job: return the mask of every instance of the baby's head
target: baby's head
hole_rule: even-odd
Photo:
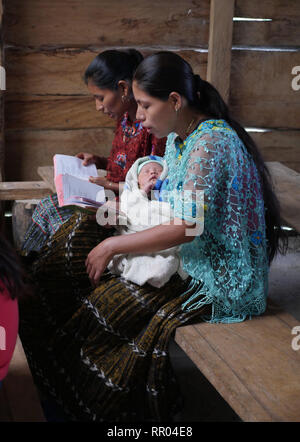
[[[158,161],[149,159],[151,160],[146,161],[139,166],[138,171],[138,184],[140,189],[144,191],[148,194],[154,187],[158,178],[159,178],[163,170],[162,164]]]

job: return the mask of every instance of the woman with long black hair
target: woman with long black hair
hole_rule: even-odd
[[[32,272],[37,281],[37,295],[34,307],[39,313],[38,322],[44,324],[41,335],[35,336],[33,322],[30,329],[23,329],[28,343],[28,352],[38,385],[53,395],[73,420],[116,420],[131,421],[172,419],[180,405],[180,397],[172,372],[168,355],[169,340],[176,327],[198,320],[227,323],[241,321],[264,312],[266,308],[269,266],[280,246],[281,230],[278,203],[272,189],[266,167],[254,143],[241,126],[230,117],[227,107],[214,87],[193,73],[191,66],[179,56],[170,52],[161,52],[148,57],[138,66],[133,79],[133,93],[138,106],[137,117],[149,132],[160,138],[168,135],[165,157],[169,170],[168,182],[163,195],[173,209],[173,221],[130,235],[104,237],[90,221],[90,230],[94,236],[87,244],[79,220],[75,220],[52,238],[51,254],[45,252]],[[164,287],[156,289],[146,284],[140,287],[106,271],[106,266],[115,255],[152,253],[179,245],[184,271],[190,276],[183,281],[177,273]],[[89,278],[95,288],[90,287],[85,270]],[[92,249],[84,260],[88,247]]]

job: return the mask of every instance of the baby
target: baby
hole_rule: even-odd
[[[152,227],[159,224],[170,222],[173,217],[173,213],[169,203],[162,201],[158,201],[159,189],[162,188],[167,176],[168,171],[166,162],[161,157],[153,156],[139,158],[132,166],[127,174],[124,189],[120,197],[119,209],[123,215],[122,220],[122,225],[115,226],[118,234],[129,234],[138,232]],[[135,254],[117,255],[109,262],[108,268],[111,272],[122,276],[127,280],[131,281],[141,286],[147,283],[159,288],[163,286],[171,277],[174,273],[178,272],[182,278],[186,277],[181,268],[181,263],[179,253],[179,247],[172,247],[172,248],[155,253],[139,255]]]
[[[163,171],[163,166],[161,161],[150,159],[140,164],[137,170],[138,180],[138,185],[141,190],[144,191],[148,198],[151,198],[151,190],[153,190],[156,184],[158,179],[161,175]]]

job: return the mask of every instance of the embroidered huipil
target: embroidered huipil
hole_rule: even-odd
[[[151,154],[153,155],[164,156],[165,150],[166,138],[158,139],[145,128],[143,128],[142,123],[138,120],[131,122],[129,119],[127,112],[118,120],[114,138],[112,144],[112,149],[108,158],[107,169],[107,179],[116,183],[125,181],[126,174],[130,168],[137,159]]]
[[[191,221],[191,213],[197,223],[196,212],[197,191],[204,191],[204,227],[202,233],[192,241],[181,246],[181,254],[184,270],[193,278],[189,288],[191,295],[183,305],[183,309],[193,310],[210,303],[212,309],[211,322],[238,322],[254,315],[259,315],[265,311],[268,286],[268,264],[264,201],[258,171],[251,156],[234,130],[223,120],[212,119],[204,122],[182,143],[176,133],[172,133],[168,135],[165,157],[169,170],[167,196],[176,217]],[[184,197],[186,193],[192,195],[192,203],[188,204],[190,210],[184,210]]]

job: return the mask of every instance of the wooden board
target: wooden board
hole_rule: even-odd
[[[271,19],[271,21],[265,22],[254,22],[252,21],[234,22],[233,41],[233,45],[284,47],[299,47],[300,37],[300,5],[298,1],[292,0],[254,0],[250,1],[240,0],[235,0],[235,17],[260,18]]]
[[[8,90],[5,97],[5,105],[6,117],[5,121],[6,129],[59,129],[109,127],[115,127],[115,122],[104,115],[100,112],[96,112],[93,98],[88,95],[88,91],[82,79],[84,70],[97,53],[89,50],[26,51],[17,51],[7,49],[6,61],[8,76]],[[190,50],[176,51],[185,58],[202,77],[206,79],[207,53]],[[142,50],[144,55],[151,54],[151,50]],[[22,77],[22,83],[18,80]]]
[[[276,194],[280,202],[283,220],[300,233],[300,174],[278,162],[266,162],[273,179]]]
[[[42,178],[45,183],[52,191],[54,194],[56,191],[56,189],[54,181],[54,166],[40,166],[42,167],[38,167],[37,171],[39,176]]]
[[[84,82],[83,77],[85,70],[98,53],[110,48],[103,46],[96,50],[88,48],[74,49],[62,49],[58,48],[43,50],[39,49],[33,50],[18,48],[6,48],[6,56],[5,65],[7,73],[7,89],[6,96],[21,94],[22,96],[31,94],[40,95],[88,95],[88,91]],[[192,65],[195,72],[206,78],[207,60],[207,52],[200,52],[196,50],[180,48],[177,49],[172,46],[167,48],[177,53],[185,59]],[[137,46],[139,41],[135,45],[145,57],[159,49],[152,46],[147,48]]]
[[[114,129],[116,122],[101,112],[97,112],[95,108],[95,100],[89,96],[50,96],[23,95],[21,96],[7,97],[5,105],[6,117],[5,121],[6,129],[68,129],[91,128],[97,128],[102,127]]]
[[[211,0],[210,19],[209,46],[207,74],[207,80],[214,85],[221,95],[226,103],[228,102],[230,85],[231,55],[234,6],[234,0],[224,0],[220,2],[217,0]]]
[[[23,46],[52,46],[57,45],[62,47],[101,46],[105,45],[113,47],[120,46],[152,45],[187,46],[200,47],[208,43],[209,0],[174,0],[170,2],[138,0],[129,0],[125,2],[121,0],[87,0],[83,1],[75,0],[62,1],[58,0],[44,0],[42,8],[40,0],[9,0],[6,5],[6,20],[5,37],[7,44],[13,44]]]
[[[83,3],[75,0],[63,3],[58,0],[51,2],[44,1],[42,9],[38,0],[10,0],[6,6],[6,38],[8,43],[23,46],[49,46],[57,45],[78,47],[90,45],[97,46],[105,44],[111,46],[136,45],[138,40],[143,45],[155,44],[160,45],[200,46],[207,45],[208,40],[209,0],[173,0],[172,3],[154,0],[150,3],[145,0],[135,0],[125,3],[121,0],[101,0],[101,6],[97,0],[87,0]],[[247,2],[243,0],[236,1],[235,15],[241,17],[271,18],[272,22],[252,22],[234,23],[234,44],[238,45],[285,46],[299,46],[299,5],[297,1],[270,0]],[[78,26],[71,26],[74,22]],[[91,23],[98,24],[91,27]],[[119,11],[117,16],[114,11]]]
[[[201,47],[208,44],[209,0],[174,0],[170,3],[154,0],[150,3],[143,0],[130,0],[126,2],[119,0],[102,0],[101,4],[95,0],[59,2],[59,0],[43,2],[43,8],[40,7],[40,0],[10,0],[6,6],[6,39],[8,43],[23,46],[51,46],[56,45],[77,47],[90,45],[95,46],[117,46],[130,45],[135,47],[138,41],[142,45],[173,45]],[[294,0],[267,0],[263,2],[257,0],[249,2],[242,0],[236,0],[235,16],[246,17],[271,18],[273,22],[234,22],[234,45],[258,46],[299,46],[300,29],[299,24],[299,3]]]
[[[299,92],[292,89],[291,83],[294,77],[291,73],[292,67],[299,65],[299,56],[297,52],[280,52],[248,51],[232,51],[232,58],[230,102],[230,108],[234,117],[246,127],[279,128],[299,129],[300,102],[299,97]]]
[[[3,382],[3,391],[0,397],[1,405],[0,407],[5,413],[2,421],[25,422],[44,422],[46,421],[40,404],[38,394],[35,386],[32,377],[22,345],[19,337],[18,337],[12,360],[11,361],[8,373]]]
[[[291,346],[292,337],[291,328],[300,324],[297,320],[285,313],[267,314],[241,323],[229,324],[215,324],[205,323],[177,328],[175,340],[206,377],[241,418],[245,421],[282,421],[300,421],[300,351],[294,351]]]
[[[285,17],[287,21],[292,19],[297,20],[300,18],[300,5],[298,1],[292,0],[251,0],[251,2],[243,0],[235,0],[235,15],[240,17],[261,18],[269,18],[276,19],[280,18]]]
[[[60,153],[70,155],[74,155],[81,151],[93,153],[100,155],[107,156],[111,150],[114,133],[114,129],[89,129],[67,130],[48,130],[37,131],[33,130],[19,131],[6,131],[6,144],[7,148],[6,165],[6,179],[15,181],[38,180],[40,179],[37,172],[37,167],[53,164],[53,157],[56,153]],[[20,158],[17,164],[16,158]]]
[[[29,199],[36,198],[40,199],[52,193],[51,190],[44,181],[30,181],[32,182],[27,181],[25,182],[22,181],[18,182],[0,182],[0,200],[6,200]]]
[[[265,132],[249,132],[249,133],[256,143],[265,161],[277,161],[296,171],[300,172],[300,131],[289,131],[272,130]]]
[[[7,69],[8,89],[6,95],[6,127],[19,129],[28,127],[35,128],[53,128],[94,127],[97,122],[98,113],[94,111],[95,107],[91,99],[87,97],[88,91],[82,79],[82,75],[84,70],[96,53],[81,53],[60,51],[40,52],[7,54]],[[245,126],[275,128],[283,128],[298,129],[300,109],[299,91],[294,91],[290,85],[294,77],[291,73],[292,66],[299,65],[299,58],[296,52],[232,51],[230,107],[235,118]],[[178,51],[193,67],[196,72],[206,79],[207,54],[193,51]],[[108,127],[109,121],[102,121],[103,117],[99,117],[99,126]],[[20,83],[20,75],[24,81]],[[73,95],[68,101],[68,95]],[[8,91],[15,91],[11,95]]]

